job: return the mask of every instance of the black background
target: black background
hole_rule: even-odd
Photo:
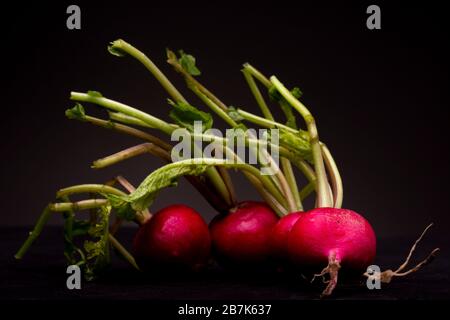
[[[2,140],[2,225],[30,225],[58,188],[81,183],[101,183],[120,173],[136,184],[162,163],[146,155],[100,171],[89,169],[92,161],[140,142],[100,128],[65,119],[64,110],[72,105],[68,98],[70,91],[98,90],[104,95],[166,119],[169,108],[165,101],[167,95],[147,71],[134,59],[112,57],[106,50],[107,43],[121,37],[149,55],[193,103],[203,107],[185,88],[182,80],[165,62],[165,48],[182,49],[196,56],[202,75],[199,79],[227,103],[259,112],[240,71],[242,63],[249,61],[268,75],[275,74],[288,86],[298,85],[304,93],[303,100],[316,117],[321,138],[330,148],[341,170],[345,189],[344,206],[361,213],[370,221],[379,236],[418,234],[429,222],[434,221],[441,234],[447,230],[449,221],[448,188],[449,158],[447,134],[449,119],[448,34],[444,7],[438,4],[415,5],[409,2],[400,2],[395,5],[379,2],[382,13],[382,30],[367,30],[366,23],[368,2],[335,4],[321,2],[292,4],[288,3],[206,3],[109,2],[79,2],[82,14],[82,30],[67,30],[66,25],[66,7],[72,3],[40,2],[36,4],[18,4],[2,10],[3,35],[2,40],[3,67],[2,122],[0,127]],[[177,188],[164,191],[152,207],[153,211],[171,203],[185,203],[199,210],[209,220],[215,213],[187,182],[181,180]],[[234,173],[241,200],[257,197],[242,178]],[[98,115],[94,106],[88,111]],[[56,217],[51,223],[61,223]],[[217,127],[225,127],[217,120]]]

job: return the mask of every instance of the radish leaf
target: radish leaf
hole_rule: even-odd
[[[168,100],[169,104],[173,107],[169,115],[178,125],[187,129],[192,132],[194,131],[194,121],[202,121],[202,133],[206,130],[211,128],[213,124],[213,119],[211,114],[204,112],[189,104],[181,101],[175,102],[169,99]]]
[[[232,106],[229,106],[227,110],[228,115],[232,118],[232,120],[238,123],[245,119],[238,113],[238,109]]]
[[[73,108],[69,109],[68,108],[65,112],[66,117],[70,119],[80,120],[84,120],[85,116],[85,111],[82,105],[78,103],[76,103],[76,104]]]
[[[136,214],[135,210],[131,207],[129,202],[125,201],[120,197],[116,195],[109,193],[107,194],[101,194],[106,198],[107,198],[110,204],[115,211],[115,212],[118,217],[128,221],[132,221],[136,218]]]
[[[86,253],[86,264],[84,265],[85,271],[85,276],[87,281],[93,280],[98,272],[104,269],[110,262],[109,239],[109,217],[111,210],[111,206],[103,206],[97,210],[97,220],[92,224],[88,230],[88,234],[96,240],[86,240],[83,247]]]
[[[311,163],[313,163],[312,151],[310,142],[309,135],[305,130],[301,130],[296,134],[288,131],[284,129],[279,129],[279,136],[280,144],[288,148],[292,152],[296,155],[305,160]]]
[[[156,197],[160,190],[177,185],[177,178],[186,175],[198,175],[203,173],[207,169],[208,165],[204,164],[180,164],[176,162],[162,167],[152,172],[139,186],[134,192],[126,196],[122,197],[125,201],[130,202],[133,209],[137,211],[141,211],[149,207]]]
[[[100,92],[91,90],[87,92],[87,96],[88,95],[92,97],[96,97],[99,98],[103,97],[103,96]]]
[[[201,72],[196,66],[196,61],[195,57],[189,54],[185,54],[183,50],[178,50],[180,56],[179,61],[179,62],[182,68],[188,73],[193,76],[197,76],[201,74]]]
[[[294,129],[297,129],[296,118],[291,106],[281,95],[273,85],[269,90],[269,95],[271,99],[271,100],[275,101],[279,103],[282,110],[285,115],[286,119],[286,125]],[[303,94],[301,90],[298,87],[294,87],[291,91],[295,98],[299,99]]]

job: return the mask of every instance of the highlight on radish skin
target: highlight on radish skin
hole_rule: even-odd
[[[227,214],[224,216],[216,216],[210,224],[213,251],[219,261],[231,265],[262,262],[268,259],[271,253],[270,238],[272,229],[278,221],[278,217],[272,209],[266,204],[262,202],[251,201],[247,201],[239,204]]]
[[[324,268],[321,272],[313,277],[328,275],[330,279],[326,288],[321,296],[329,296],[336,286],[340,269],[362,273],[374,261],[376,250],[376,240],[374,231],[366,219],[352,210],[332,208],[317,208],[303,214],[292,228],[288,238],[288,250],[290,259],[299,266],[314,269]]]
[[[195,270],[205,265],[209,257],[211,243],[209,233],[208,226],[198,212],[188,206],[182,205],[171,205],[159,211],[140,227],[133,241],[133,253],[140,268],[145,270],[163,268],[176,268],[186,270],[190,269]]]

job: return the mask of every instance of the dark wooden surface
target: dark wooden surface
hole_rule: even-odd
[[[13,255],[24,239],[28,230],[23,228],[0,228],[0,260],[1,285],[0,300],[58,300],[101,299],[152,300],[221,300],[225,299],[240,300],[303,300],[318,299],[321,288],[320,284],[311,286],[302,281],[299,277],[268,273],[239,275],[230,273],[218,268],[212,268],[202,273],[193,275],[145,276],[135,271],[120,259],[114,259],[112,268],[101,277],[93,282],[82,282],[82,289],[69,291],[66,287],[66,266],[62,251],[62,233],[60,228],[52,227],[46,229],[22,261],[15,261]],[[368,290],[362,283],[339,283],[332,299],[341,300],[438,300],[449,299],[449,282],[450,259],[444,237],[430,236],[425,238],[415,254],[413,261],[417,262],[422,258],[434,247],[439,246],[443,249],[437,259],[420,271],[406,278],[396,279],[389,285],[383,285],[381,290]],[[380,239],[378,243],[378,255],[376,263],[384,269],[397,267],[403,260],[415,237],[405,237],[396,239]],[[129,243],[135,229],[124,229],[119,232],[118,236],[125,244]]]

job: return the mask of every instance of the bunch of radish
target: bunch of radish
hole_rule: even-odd
[[[139,50],[122,40],[116,40],[109,47],[109,53],[120,57],[132,56],[142,63],[155,77],[169,95],[171,123],[128,105],[106,98],[97,91],[71,92],[71,100],[76,101],[75,107],[66,111],[67,117],[136,137],[145,142],[95,161],[92,168],[100,169],[139,155],[149,153],[169,163],[153,171],[135,189],[122,175],[104,184],[83,184],[62,189],[57,192],[57,202],[48,205],[39,219],[34,229],[16,255],[19,260],[39,235],[51,214],[58,211],[64,218],[65,254],[69,263],[83,266],[88,277],[92,278],[108,265],[111,246],[138,270],[201,270],[213,258],[226,267],[245,266],[252,268],[267,266],[311,276],[312,281],[317,276],[329,278],[323,296],[331,295],[338,282],[340,272],[379,279],[387,283],[395,276],[401,276],[417,270],[432,259],[439,249],[435,249],[426,259],[410,271],[402,272],[412,253],[414,246],[405,264],[395,271],[389,270],[376,274],[366,272],[376,256],[376,239],[374,231],[367,220],[352,210],[342,209],[343,195],[342,181],[336,164],[328,148],[320,141],[314,117],[301,101],[301,91],[297,88],[289,90],[274,76],[268,78],[250,64],[244,64],[242,71],[263,116],[259,116],[227,105],[198,81],[199,70],[194,57],[181,51],[177,54],[167,50],[168,63],[186,80],[187,86],[198,98],[234,130],[243,130],[246,145],[259,161],[256,166],[239,161],[231,162],[213,157],[205,157],[174,160],[172,144],[150,134],[147,130],[158,130],[168,135],[183,127],[191,139],[199,138],[206,139],[221,146],[221,152],[235,159],[239,158],[234,152],[223,145],[224,139],[209,133],[213,122],[213,116],[191,105],[152,61]],[[178,178],[183,176],[190,182],[218,213],[208,226],[200,214],[186,205],[171,205],[153,214],[149,210],[154,199],[162,189],[175,185]],[[240,170],[259,194],[263,201],[238,201],[232,181],[228,173],[229,168]],[[249,131],[245,131],[249,123],[259,128],[279,129],[279,144],[269,146],[276,149],[281,158],[280,167],[268,152],[258,148],[265,143]],[[124,220],[135,221],[139,226],[130,252],[114,237]],[[272,104],[277,104],[287,117],[284,124],[275,120],[259,85],[266,89]],[[95,104],[107,110],[108,119],[102,119],[87,115],[81,103]],[[299,169],[309,182],[300,189],[293,168]],[[315,192],[315,209],[305,210],[303,200]],[[79,220],[76,211],[89,210],[89,220]],[[87,194],[90,198],[72,202],[69,197],[75,194]],[[306,130],[298,129],[296,115],[301,115],[306,125]],[[261,174],[262,166],[274,170],[272,175]],[[201,132],[193,129],[196,123],[201,123]]]

